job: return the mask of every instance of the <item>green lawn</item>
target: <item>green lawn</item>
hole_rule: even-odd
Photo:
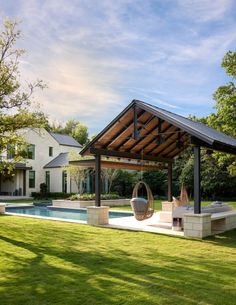
[[[106,305],[119,304],[128,305],[185,304],[205,304],[234,305],[236,298],[236,230],[202,241],[193,240],[148,233],[99,228],[83,225],[11,216],[0,216],[0,305],[50,305],[54,304],[69,305]]]
[[[51,202],[51,200],[45,199],[34,199],[30,198],[32,199],[24,199],[8,200],[0,200],[0,202],[8,203],[12,203],[17,204],[25,203],[29,204],[33,202]]]
[[[25,203],[29,204],[33,202],[51,202],[51,200],[43,200],[25,199],[19,199],[15,200],[4,200],[6,201],[0,200],[0,202],[12,203],[16,204],[20,203]],[[116,210],[120,210],[131,211],[131,206],[121,206],[119,207],[111,207],[111,209]],[[165,200],[155,200],[155,210],[161,210],[161,202]],[[234,209],[236,209],[236,202],[230,201],[228,201],[224,203],[227,203],[233,206]],[[211,204],[212,201],[203,201],[202,203],[203,207],[205,205]]]
[[[161,202],[165,200],[155,200],[154,206],[157,211],[162,209],[161,206]],[[127,210],[127,211],[131,210],[131,206],[122,206],[118,207],[113,207],[110,209],[119,210]],[[227,203],[233,206],[234,209],[236,209],[236,202],[230,201],[228,201],[224,203]],[[212,203],[212,201],[203,201],[202,204],[202,206],[204,206]],[[192,203],[193,205],[193,202]]]

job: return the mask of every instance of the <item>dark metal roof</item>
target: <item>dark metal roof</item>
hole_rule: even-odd
[[[81,144],[77,142],[74,138],[68,135],[54,133],[50,132],[50,135],[61,145],[77,147],[81,148],[82,146]]]
[[[70,153],[60,153],[59,155],[43,167],[46,168],[56,168],[65,166],[69,164],[69,160],[68,155]]]
[[[200,122],[197,122],[174,113],[168,111],[163,109],[141,101],[136,101],[137,103],[140,107],[144,107],[144,109],[152,110],[154,114],[157,114],[160,118],[163,114],[163,118],[168,121],[188,132],[195,136],[195,137],[205,141],[210,144],[211,144],[215,141],[219,142],[236,147],[236,139],[233,138],[227,135]]]
[[[81,151],[81,155],[98,154],[123,158],[154,160],[162,162],[171,162],[171,160],[188,146],[192,144],[201,146],[220,151],[236,154],[236,139],[228,136],[199,122],[196,122],[179,115],[149,104],[138,100],[133,100],[120,114]]]
[[[32,169],[32,167],[30,166],[28,166],[24,163],[16,163],[14,167],[16,169],[22,169],[27,170],[28,169]]]

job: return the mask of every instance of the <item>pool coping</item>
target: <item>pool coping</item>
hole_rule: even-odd
[[[86,224],[87,226],[87,221],[74,219],[70,219],[64,218],[66,219],[55,217],[46,217],[37,215],[23,214],[16,213],[7,211],[6,210],[5,215],[10,215],[24,217],[40,219],[44,219],[49,220],[66,222],[73,223]],[[11,205],[6,207],[9,208],[13,210],[16,208],[32,208],[36,207],[32,204],[19,204],[15,205]],[[53,209],[76,210],[81,210],[85,211],[88,209],[86,208],[73,209],[67,208],[49,206],[49,208],[53,210]],[[129,214],[132,212],[126,211],[112,210],[109,212],[117,212],[121,214]],[[124,218],[128,217],[127,216],[125,217],[116,217],[116,219]]]
[[[66,219],[54,217],[46,217],[35,215],[31,215],[15,213],[9,212],[5,212],[5,215],[9,215],[23,217],[33,218],[40,219],[49,220],[58,221],[74,223],[87,224],[87,221],[77,220],[70,219]]]
[[[98,225],[97,227],[101,228],[105,228],[131,231],[135,232],[139,232],[152,233],[171,236],[184,237],[184,233],[183,232],[175,231],[171,231],[173,230],[157,227],[146,226],[140,227],[135,227],[127,225],[127,226],[119,224],[115,224],[109,223],[110,224],[102,225]],[[55,221],[71,223],[86,225],[88,225],[86,221],[69,219],[65,219],[53,217],[46,217],[34,215],[21,214],[13,213],[6,212],[5,215],[21,217],[26,217],[30,218],[47,220],[51,221]],[[119,221],[119,219],[121,220],[126,218],[128,217],[116,217],[118,218],[114,218]]]

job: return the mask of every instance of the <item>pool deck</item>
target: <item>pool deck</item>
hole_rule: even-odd
[[[176,236],[184,236],[184,232],[182,231],[176,231],[172,230],[172,226],[170,223],[160,222],[159,218],[159,214],[157,211],[152,217],[146,220],[142,221],[137,221],[132,215],[131,217],[115,218],[109,219],[109,224],[107,225],[102,226],[105,227],[113,228],[117,229],[121,229],[137,231],[149,232],[154,233],[171,235]]]

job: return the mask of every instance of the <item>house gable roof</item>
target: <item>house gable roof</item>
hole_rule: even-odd
[[[81,148],[82,146],[81,144],[77,142],[74,138],[68,135],[61,134],[49,132],[49,133],[60,145],[76,147]]]
[[[69,164],[69,153],[60,153],[57,157],[52,160],[47,164],[43,167],[46,168],[58,168],[63,167]]]

